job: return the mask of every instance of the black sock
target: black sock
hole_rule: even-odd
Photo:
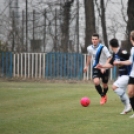
[[[134,112],[134,95],[131,99],[130,97],[130,102],[133,110]]]
[[[94,87],[96,88],[96,89],[101,96],[102,96],[102,89],[100,85],[98,85]]]
[[[108,87],[106,88],[104,88],[104,93],[103,93],[105,96],[108,90]]]

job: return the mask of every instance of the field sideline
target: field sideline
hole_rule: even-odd
[[[134,119],[129,119],[129,117],[132,113],[132,112],[126,115],[120,115],[119,113],[123,110],[123,106],[120,101],[118,97],[112,90],[109,84],[110,89],[108,93],[108,101],[106,105],[100,106],[99,102],[100,98],[96,92],[92,83],[65,83],[60,82],[56,83],[30,82],[0,82],[0,134],[128,134],[126,133],[133,134],[134,132],[134,126],[133,128]],[[91,99],[91,103],[89,107],[82,107],[80,104],[80,100],[83,96],[87,96]]]

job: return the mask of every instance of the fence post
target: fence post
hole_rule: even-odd
[[[13,76],[15,77],[16,64],[15,60],[16,62],[16,54],[14,52],[13,57]]]
[[[42,64],[41,60],[41,56],[42,56],[40,52],[39,57],[39,78],[41,78],[41,62]]]
[[[5,65],[6,69],[6,75],[7,77],[9,72],[8,71],[8,60],[9,54],[10,53],[6,52],[6,67]]]
[[[17,55],[17,64],[18,62],[17,71],[18,75],[17,75],[19,78],[19,52]]]
[[[23,75],[23,54],[21,53],[20,57],[21,55],[21,78]]]
[[[86,65],[86,54],[84,54],[84,68]],[[86,73],[84,73],[83,78],[85,81],[86,77]]]
[[[27,63],[26,60],[27,60],[26,57],[27,56],[25,52],[24,56],[25,56],[25,65],[24,63],[25,67],[24,69],[26,70],[24,70],[25,74],[25,79],[27,76],[27,72],[26,74],[27,70],[26,72],[27,67],[26,69],[27,64],[26,63]]]
[[[27,56],[28,60],[28,78],[30,78],[30,54],[28,52]]]
[[[46,66],[45,61],[46,61],[45,58],[46,54],[44,52],[43,57],[43,78],[45,78],[45,72],[46,74],[45,68],[45,64]]]
[[[12,77],[13,65],[12,61],[13,63],[12,59],[13,61],[13,55],[11,51],[10,54],[10,68],[9,66],[10,77]]]
[[[38,64],[38,54],[36,52],[35,57],[35,78],[37,78],[37,72],[38,66],[37,68]]]
[[[33,78],[34,66],[34,53],[32,53],[32,65],[31,63],[32,67],[30,68],[32,68],[31,72],[32,74],[32,78]]]

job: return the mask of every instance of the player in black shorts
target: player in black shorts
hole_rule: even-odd
[[[108,83],[109,77],[109,70],[108,69],[104,71],[106,72],[102,73],[99,69],[93,68],[93,77],[92,75],[93,79],[96,77],[101,78],[103,83]]]
[[[88,54],[87,58],[87,62],[85,68],[84,67],[84,72],[86,72],[90,63],[92,62],[93,67],[92,65],[93,72],[92,77],[93,75],[93,80],[95,87],[96,91],[97,90],[101,97],[100,102],[101,105],[105,104],[107,102],[107,98],[106,94],[108,90],[108,85],[109,71],[105,69],[96,69],[95,67],[98,63],[103,64],[105,64],[107,60],[111,58],[111,55],[106,46],[105,46],[101,44],[99,39],[99,35],[95,33],[95,34],[92,35],[92,45],[88,46],[87,49]],[[100,79],[102,79],[102,87],[100,84]]]

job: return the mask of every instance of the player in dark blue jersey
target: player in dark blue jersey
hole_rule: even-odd
[[[130,32],[130,40],[133,47],[131,49],[131,54],[129,58],[129,60],[125,61],[116,61],[115,60],[114,65],[132,65],[132,68],[129,76],[128,87],[128,93],[130,100],[133,111],[134,112],[134,30]],[[130,118],[134,118],[134,113],[130,116]]]
[[[129,65],[121,65],[123,66],[118,66],[118,77],[117,79],[113,84],[112,88],[115,93],[119,96],[121,101],[124,105],[124,109],[123,110],[120,114],[125,114],[131,111],[131,107],[128,95],[127,95],[126,91],[129,78],[129,75],[131,70],[131,66]],[[121,49],[118,43],[118,40],[117,39],[114,39],[110,40],[110,45],[112,52],[113,50],[113,55],[111,59],[104,65],[100,65],[99,63],[96,67],[97,68],[112,68],[114,65],[114,61],[124,61],[128,60],[130,55],[129,54],[126,50]]]

